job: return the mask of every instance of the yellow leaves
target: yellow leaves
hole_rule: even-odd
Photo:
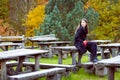
[[[27,16],[27,20],[26,20],[24,25],[28,28],[26,29],[27,31],[26,30],[27,33],[25,34],[30,35],[28,34],[29,32],[31,36],[31,32],[33,36],[34,34],[34,30],[37,29],[38,29],[39,25],[44,22],[44,20],[45,14],[44,16],[45,12],[45,6],[43,5],[38,5],[37,7],[30,11],[29,12]]]
[[[33,27],[38,28],[39,24],[43,22],[44,18],[44,10],[45,6],[40,6],[40,5],[34,9],[33,10],[29,12],[28,17],[28,18],[25,24],[29,27],[30,26],[35,26]]]

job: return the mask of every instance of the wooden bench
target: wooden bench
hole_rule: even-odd
[[[24,45],[25,39],[24,35],[20,36],[0,36],[0,43],[7,42],[17,43],[21,43],[21,47],[24,48]]]
[[[76,71],[77,67],[74,65],[70,65],[56,64],[52,64],[44,63],[40,63],[39,66],[41,69],[46,69],[58,67],[59,68],[65,68],[66,70],[66,75],[70,75],[69,74],[72,70],[73,72]],[[33,62],[23,62],[23,66],[26,67],[30,66],[29,67],[33,70],[30,71],[34,70],[34,67],[35,63]],[[12,67],[17,66],[18,62],[7,62],[7,67]]]
[[[92,62],[84,62],[86,63],[81,63],[81,67],[85,69],[86,72],[90,73],[95,74],[95,72],[94,63]]]
[[[61,80],[61,77],[57,75],[59,74],[63,74],[66,70],[65,68],[52,68],[50,69],[49,69],[38,71],[27,73],[20,74],[11,76],[8,76],[8,80],[33,80],[43,77],[47,77],[47,79],[45,80]]]
[[[103,76],[107,75],[107,70],[105,66],[103,65],[97,65],[97,61],[96,63],[90,62],[86,62],[84,63],[83,64],[82,62],[81,67],[85,69],[85,71],[91,74],[94,74],[99,76]]]

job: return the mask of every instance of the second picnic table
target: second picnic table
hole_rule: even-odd
[[[67,46],[70,44],[70,41],[53,41],[55,42],[51,41],[53,42],[40,42],[39,41],[38,46],[40,46],[41,49],[45,49],[49,50],[48,58],[49,57],[50,59],[53,55],[53,52],[51,47],[53,47],[64,46],[62,45]],[[54,53],[57,54],[57,52]],[[47,48],[46,49],[46,47],[47,47]]]

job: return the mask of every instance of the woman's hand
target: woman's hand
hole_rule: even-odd
[[[86,45],[88,41],[86,40],[83,41],[83,42],[85,46],[86,46]]]

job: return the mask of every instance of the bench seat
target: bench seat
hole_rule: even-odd
[[[71,65],[57,64],[52,64],[44,63],[40,63],[40,65],[39,65],[41,69],[46,69],[58,67],[59,68],[65,68],[66,70],[66,75],[69,75],[70,70],[71,71],[75,72],[73,71],[76,71],[77,68],[76,65]],[[33,62],[23,62],[23,66],[25,67],[29,66],[33,68],[34,70],[34,67],[35,63]],[[8,68],[9,67],[17,66],[17,62],[8,62],[6,63]]]
[[[41,69],[45,69],[57,67],[62,68],[66,68],[67,71],[71,71],[75,69],[76,67],[76,65],[71,65],[57,64],[52,64],[44,63],[40,63],[40,65],[39,65]],[[34,66],[35,63],[33,62],[23,62],[23,66]],[[8,62],[6,63],[8,67],[16,66],[18,62]]]
[[[8,76],[8,80],[32,80],[37,79],[43,77],[47,77],[48,79],[46,80],[59,80],[59,79],[56,74],[61,74],[65,72],[67,70],[64,68],[52,68],[50,69],[49,69],[38,71],[27,73],[20,74],[11,76]]]

